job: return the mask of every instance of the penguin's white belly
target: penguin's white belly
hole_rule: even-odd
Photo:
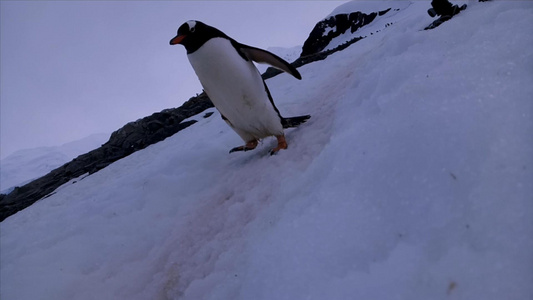
[[[228,40],[223,38],[213,38],[208,41],[197,50],[187,56],[205,91],[215,106],[239,135],[247,142],[255,139],[259,139],[269,136],[283,134],[283,128],[279,117],[268,97],[264,83],[258,71],[253,63],[242,58]]]

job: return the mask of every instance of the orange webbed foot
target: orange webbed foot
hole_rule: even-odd
[[[230,153],[244,151],[248,151],[252,150],[256,148],[258,144],[258,141],[256,140],[248,142],[247,141],[246,145],[233,148],[228,152]]]
[[[281,136],[276,136],[278,143],[277,147],[271,150],[270,153],[272,155],[276,154],[279,150],[283,149],[287,149],[288,147],[286,140],[284,135],[279,135]]]

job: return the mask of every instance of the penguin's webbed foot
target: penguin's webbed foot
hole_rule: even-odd
[[[239,147],[235,147],[230,150],[229,153],[244,151],[249,151],[254,149],[255,148],[251,148],[244,146],[237,146]]]
[[[253,150],[257,147],[258,143],[257,139],[253,141],[247,142],[246,145],[236,147],[231,149],[229,152],[230,153],[244,151],[248,151]]]
[[[287,149],[288,147],[286,140],[284,136],[285,135],[279,135],[281,136],[276,136],[278,143],[277,147],[273,149],[270,151],[270,155],[272,155],[276,154],[279,150],[283,149]]]

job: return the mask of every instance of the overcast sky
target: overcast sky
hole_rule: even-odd
[[[127,123],[167,108],[179,106],[190,97],[201,91],[201,87],[188,61],[183,46],[169,46],[169,41],[182,23],[190,19],[200,20],[220,29],[238,41],[263,48],[275,46],[290,47],[302,44],[315,24],[344,1],[99,1],[1,1],[0,14],[1,62],[0,109],[1,117],[0,154],[2,158],[19,149],[46,146],[56,146],[97,133],[110,133]]]

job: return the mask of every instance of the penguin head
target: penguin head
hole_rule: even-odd
[[[228,38],[224,33],[213,27],[207,25],[199,21],[191,20],[184,23],[178,28],[177,35],[170,40],[170,45],[181,44],[186,48],[188,54],[195,52],[199,48],[206,42],[212,38],[217,37],[221,37]]]

